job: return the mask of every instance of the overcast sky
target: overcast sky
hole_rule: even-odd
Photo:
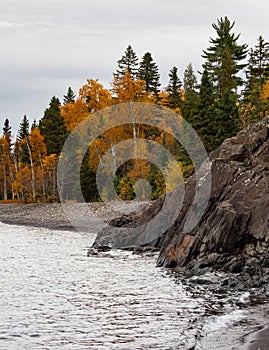
[[[202,65],[201,52],[208,47],[210,36],[216,37],[211,25],[220,17],[228,16],[230,20],[237,22],[234,31],[241,34],[240,41],[252,47],[256,44],[258,36],[262,35],[269,42],[269,27],[268,22],[269,4],[268,0],[141,0],[95,0],[1,0],[0,21],[0,41],[1,45],[0,60],[0,115],[1,129],[5,118],[9,119],[15,131],[25,113],[31,121],[35,118],[39,121],[53,94],[61,99],[70,85],[77,94],[79,88],[85,83],[87,78],[97,78],[108,88],[117,66],[117,61],[130,43],[140,58],[147,51],[151,52],[160,69],[162,84],[167,84],[168,72],[174,65],[178,67],[181,79],[187,63],[191,62],[197,72]]]

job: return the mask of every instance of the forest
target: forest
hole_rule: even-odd
[[[72,131],[81,121],[110,106],[128,102],[141,102],[163,106],[173,111],[186,120],[195,130],[201,139],[208,153],[213,151],[227,138],[234,136],[237,132],[249,124],[263,119],[269,113],[269,44],[260,34],[254,47],[250,49],[247,44],[239,44],[240,34],[234,33],[234,23],[226,17],[221,17],[212,25],[216,36],[209,39],[209,46],[202,51],[203,66],[201,72],[195,72],[191,63],[183,70],[183,76],[179,77],[179,67],[174,66],[170,69],[168,86],[162,86],[158,66],[151,53],[147,52],[139,59],[133,47],[129,45],[117,63],[117,69],[114,73],[110,89],[105,88],[98,80],[89,78],[76,94],[70,86],[61,101],[56,95],[52,97],[42,117],[31,125],[26,115],[22,118],[17,135],[13,135],[12,128],[8,119],[4,120],[0,142],[0,202],[53,202],[59,200],[57,189],[57,166],[63,145]],[[170,189],[170,185],[165,183],[160,170],[145,159],[132,159],[118,167],[114,181],[117,193],[123,200],[131,200],[135,198],[134,185],[137,179],[146,179],[151,185],[151,198],[155,199]],[[96,170],[101,156],[112,146],[120,139],[129,138],[133,131],[131,126],[125,125],[105,133],[91,144],[83,157],[79,182],[85,201],[96,201],[101,200],[96,185]],[[154,141],[167,148],[181,167],[185,180],[193,173],[192,163],[184,147],[174,140],[173,135],[161,133],[159,129],[148,126],[138,125],[141,138]],[[168,164],[167,168],[172,182],[174,168]]]

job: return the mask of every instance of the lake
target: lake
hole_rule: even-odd
[[[231,291],[222,293],[218,287],[223,276],[222,274],[208,274],[202,278],[207,280],[206,284],[196,283],[195,278],[189,279],[180,278],[170,270],[155,267],[156,256],[135,255],[130,252],[112,251],[96,256],[87,257],[87,249],[93,242],[96,232],[89,233],[62,231],[54,231],[49,229],[7,225],[0,222],[0,349],[6,350],[77,349],[109,350],[114,349],[168,349],[246,349],[248,334],[265,324],[269,313],[268,305],[264,300],[257,305],[251,301],[251,297],[246,293]]]

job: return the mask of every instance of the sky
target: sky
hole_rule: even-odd
[[[234,33],[241,34],[239,43],[246,43],[252,48],[257,42],[257,38],[261,35],[269,42],[269,27],[268,22],[269,4],[268,0],[135,0],[94,0],[1,0],[0,21],[0,129],[6,117],[10,120],[14,133],[18,128],[19,123],[25,114],[32,123],[34,118],[38,120],[42,117],[52,96],[56,95],[61,100],[70,85],[76,94],[80,87],[85,84],[88,78],[98,79],[105,87],[109,88],[119,60],[130,43],[140,59],[145,52],[151,52],[154,60],[159,66],[162,84],[167,86],[169,70],[174,66],[178,67],[181,80],[187,65],[191,62],[196,72],[200,71],[203,60],[201,56],[202,50],[208,48],[210,37],[215,37],[215,32],[212,26],[219,18],[227,16],[231,21],[235,21]]]

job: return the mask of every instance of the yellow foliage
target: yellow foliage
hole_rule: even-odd
[[[111,105],[112,105],[112,96],[109,90],[105,89],[103,85],[98,82],[98,79],[94,80],[95,79],[88,79],[86,84],[80,88],[79,93],[79,99],[86,103],[89,112],[94,113]]]
[[[269,81],[268,79],[264,86],[261,92],[261,98],[264,99],[269,99]]]
[[[126,71],[125,75],[121,78],[119,78],[116,75],[112,84],[112,89],[116,96],[115,99],[117,103],[138,102],[142,102],[147,103],[152,102],[150,95],[146,90],[146,84],[144,80],[138,79],[134,79],[132,75],[129,71]]]
[[[72,103],[68,103],[65,105],[60,107],[61,111],[61,114],[65,121],[66,126],[69,131],[71,131],[81,122],[89,116],[89,111],[86,102],[81,99],[80,99]]]
[[[46,145],[44,141],[44,137],[40,134],[40,130],[37,128],[33,128],[29,136],[29,140],[31,148],[33,159],[35,161],[36,161],[40,162],[43,158],[46,155],[47,151]]]

